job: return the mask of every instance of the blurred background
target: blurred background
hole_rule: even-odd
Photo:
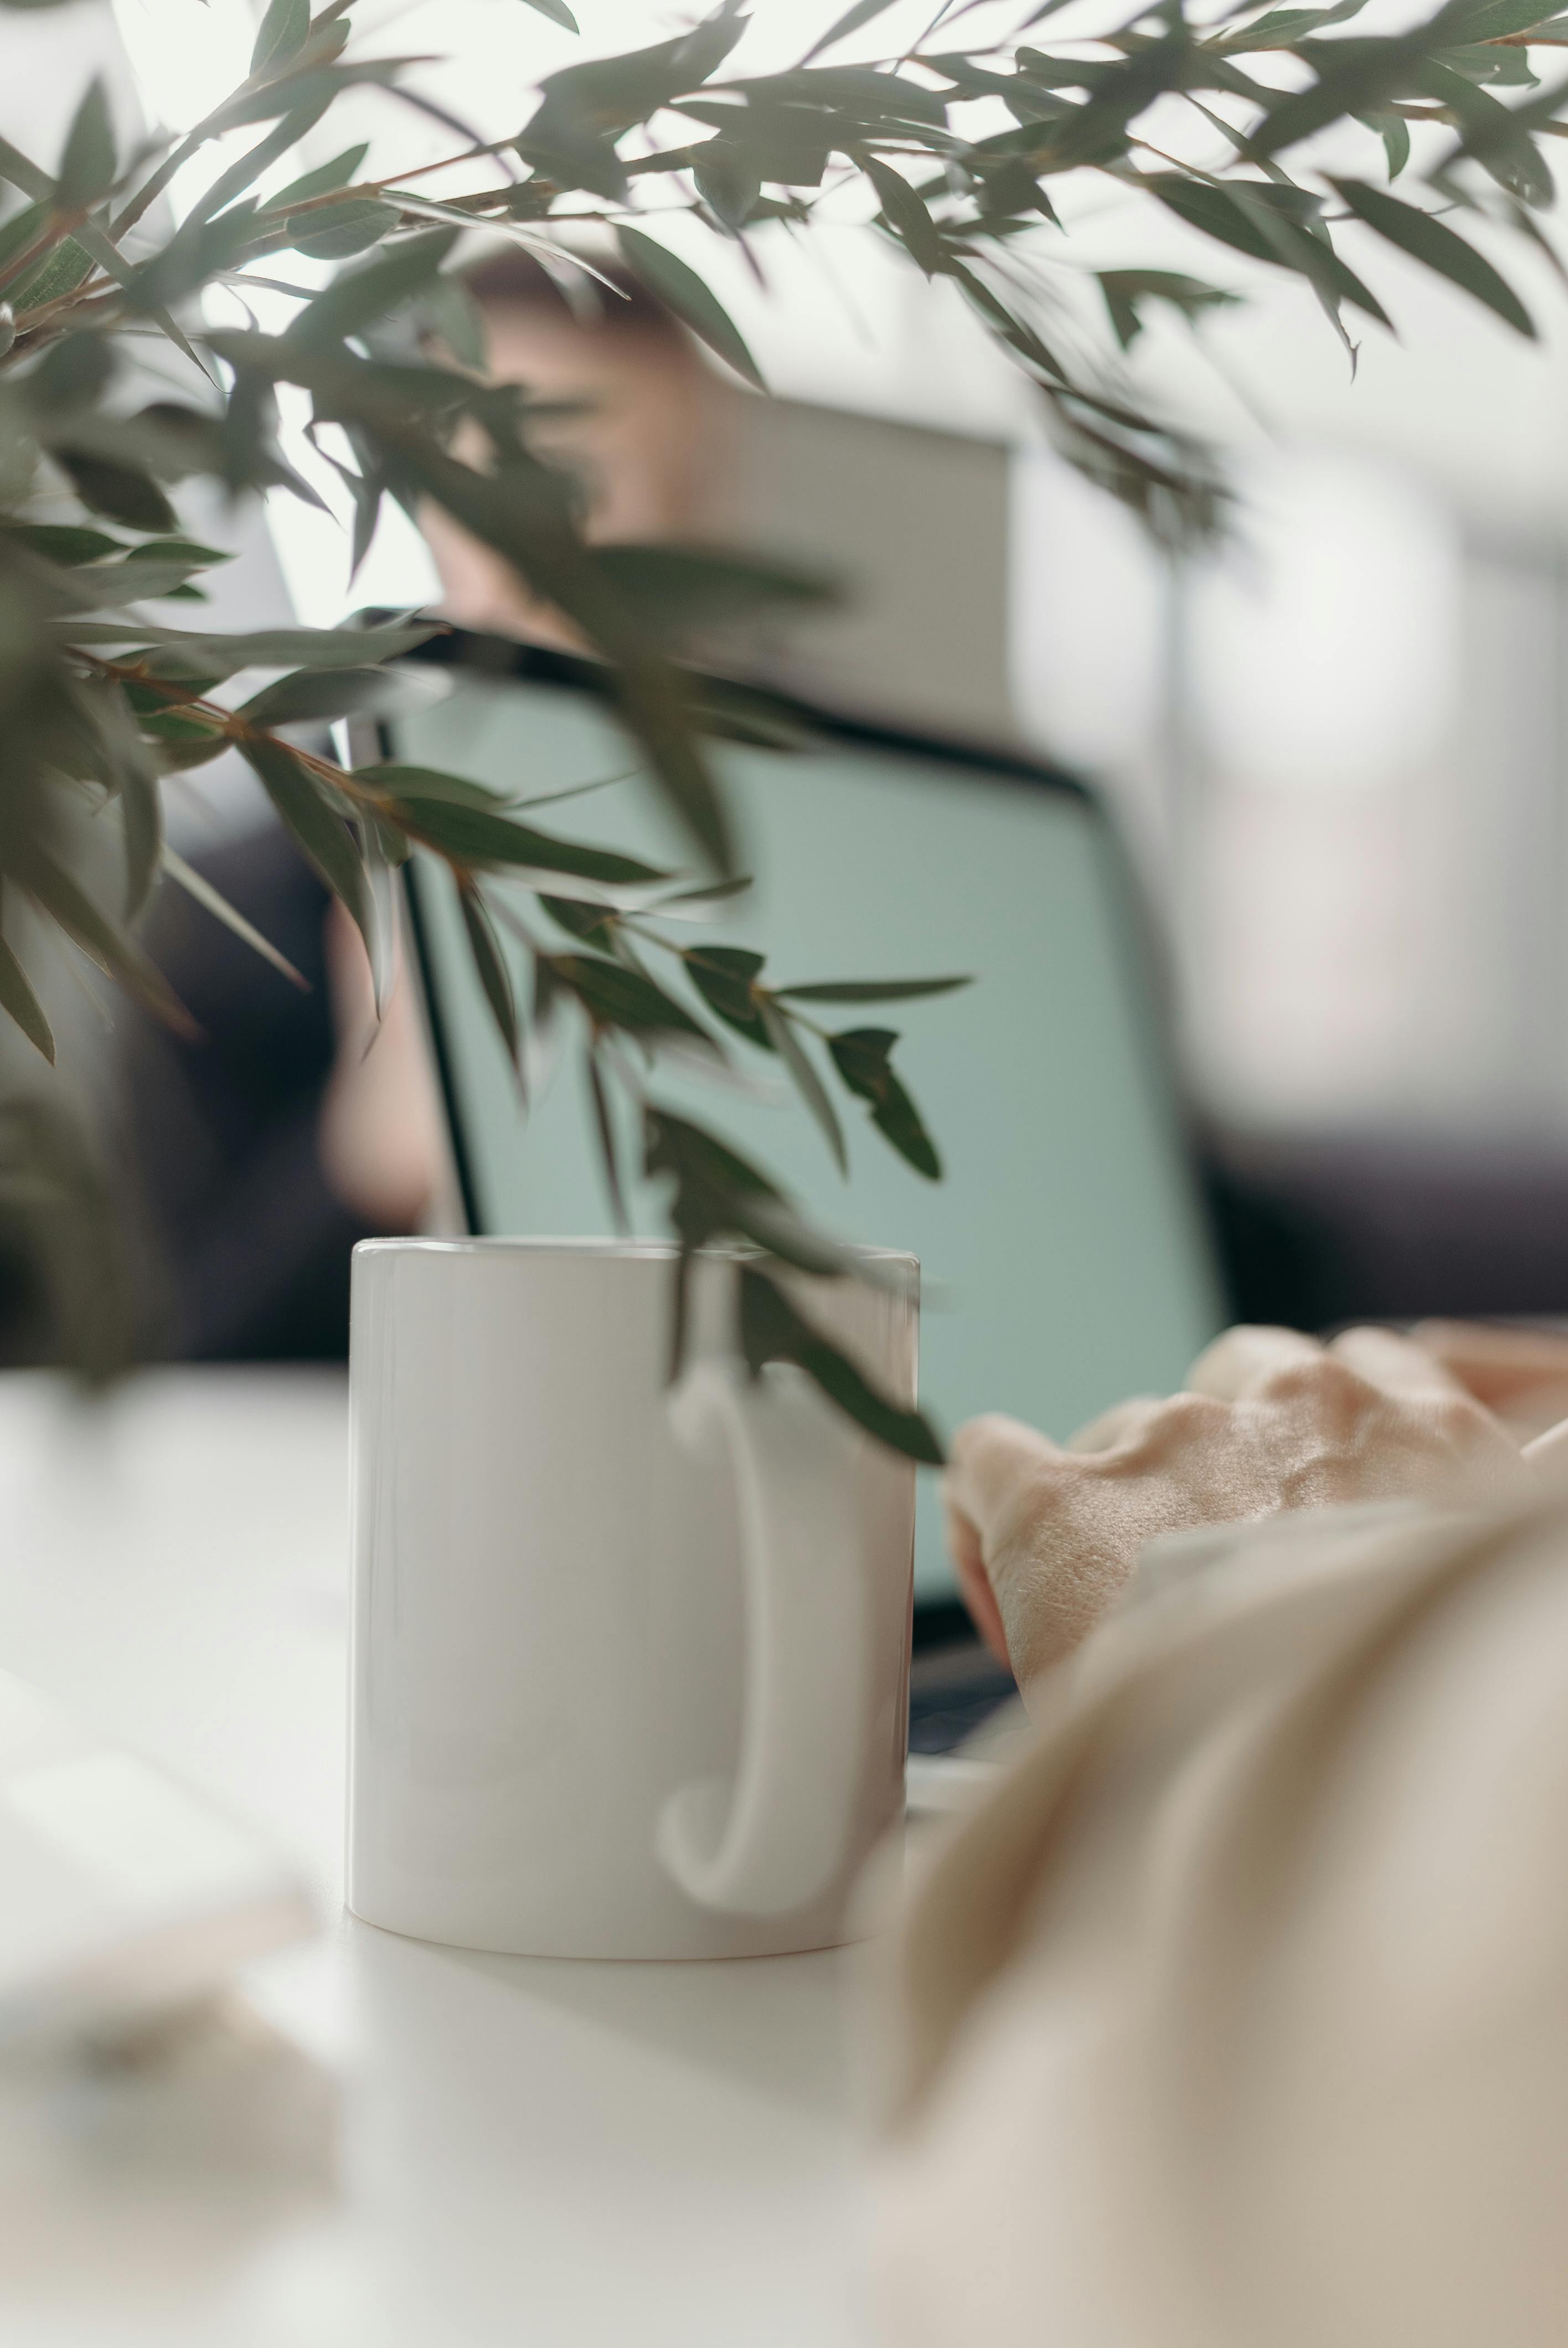
[[[1070,265],[1189,268],[1247,299],[1189,331],[1160,312],[1136,353],[1143,380],[1227,452],[1237,497],[1235,533],[1218,552],[1173,559],[1052,454],[1031,398],[950,288],[925,283],[851,216],[804,240],[764,240],[765,285],[695,223],[674,221],[747,335],[776,396],[763,400],[658,320],[585,332],[548,286],[506,296],[508,366],[599,406],[561,460],[579,466],[621,535],[689,536],[800,555],[845,579],[843,612],[757,630],[733,657],[752,672],[841,706],[1037,749],[1092,778],[1113,802],[1133,848],[1169,983],[1183,1070],[1240,1313],[1317,1326],[1357,1314],[1568,1312],[1568,850],[1563,644],[1568,620],[1568,418],[1560,285],[1515,263],[1546,338],[1533,348],[1428,273],[1379,252],[1400,341],[1368,334],[1356,372],[1308,295],[1101,190],[1063,252]],[[176,844],[267,925],[271,908],[316,992],[295,1007],[289,1082],[266,1106],[264,1179],[245,1108],[199,1101],[176,1174],[149,1167],[150,1344],[175,1355],[332,1354],[342,1345],[343,1279],[326,1295],[354,1236],[416,1220],[429,1204],[415,1175],[392,1198],[323,1172],[321,1101],[358,1029],[351,978],[333,976],[323,901],[298,877],[252,780],[222,764],[184,782],[171,813]],[[105,72],[124,123],[190,124],[243,72],[255,22],[244,0],[84,0],[10,24],[0,128],[47,160],[90,68]],[[477,623],[548,634],[544,615],[498,608],[392,510],[351,590],[340,483],[300,442],[293,451],[333,513],[276,498],[265,519],[191,511],[190,527],[237,551],[215,592],[221,624],[335,621],[358,605],[437,602]],[[354,18],[392,49],[469,60],[421,67],[420,86],[485,135],[514,129],[541,73],[677,30],[691,15],[645,0],[581,0],[582,41],[494,0],[371,0]],[[314,1169],[320,1255],[291,1271],[316,1319],[266,1295],[210,1313],[199,1291],[245,1282],[220,1246],[244,1153],[252,1209]],[[156,1160],[182,1074],[117,1010],[100,1046],[133,1147]],[[837,0],[760,0],[733,70],[790,63],[842,10]],[[445,130],[374,97],[332,116],[332,150],[352,132],[404,166],[450,151]],[[839,54],[886,55],[930,10],[897,8]],[[62,975],[50,998],[59,1025],[96,1035],[106,1014]],[[211,1213],[214,1252],[169,1271],[170,1230]],[[166,953],[218,953],[188,910]]]

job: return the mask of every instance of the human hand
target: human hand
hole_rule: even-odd
[[[409,985],[398,967],[378,1021],[371,968],[359,931],[335,898],[327,914],[324,940],[337,1050],[320,1113],[318,1145],[325,1179],[346,1207],[374,1231],[395,1236],[419,1229],[442,1176],[443,1158],[440,1116]]]
[[[964,1596],[983,1635],[1024,1684],[1073,1649],[1121,1593],[1144,1545],[1162,1533],[1348,1500],[1409,1496],[1442,1503],[1499,1494],[1529,1479],[1517,1443],[1430,1352],[1383,1329],[1354,1329],[1327,1346],[1286,1330],[1232,1329],[1194,1364],[1185,1391],[1163,1400],[1137,1399],[1106,1414],[1063,1447],[1012,1419],[994,1415],[969,1422],[954,1439],[946,1484],[948,1538]]]
[[[1460,1383],[1522,1439],[1535,1436],[1568,1417],[1568,1335],[1529,1326],[1433,1319],[1420,1323],[1409,1332],[1414,1341],[1441,1363]]]

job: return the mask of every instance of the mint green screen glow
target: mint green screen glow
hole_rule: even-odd
[[[1060,1438],[1125,1395],[1171,1389],[1221,1321],[1218,1287],[1190,1183],[1116,867],[1098,811],[1074,794],[897,752],[836,743],[794,754],[720,748],[755,888],[705,925],[669,934],[765,950],[774,982],[973,972],[974,986],[926,1003],[812,1009],[825,1025],[899,1028],[898,1066],[942,1154],[946,1179],[927,1184],[894,1154],[847,1096],[840,1103],[852,1160],[846,1185],[794,1092],[737,1038],[733,1057],[770,1086],[766,1101],[661,1070],[654,1094],[708,1122],[770,1169],[828,1226],[849,1237],[912,1251],[923,1264],[922,1400],[943,1428],[987,1408],[1009,1411]],[[418,880],[430,972],[482,1228],[494,1234],[593,1235],[613,1229],[577,1056],[569,1048],[528,1117],[471,968],[448,876],[430,864]],[[395,756],[528,795],[625,772],[627,739],[591,697],[552,685],[459,679],[449,698],[396,725]],[[684,855],[646,784],[632,780],[539,812],[540,824],[672,864]],[[923,1477],[916,1564],[919,1595],[950,1594],[934,1478]],[[657,1196],[637,1201],[639,1228],[660,1230]],[[651,953],[654,973],[674,979],[673,961]]]

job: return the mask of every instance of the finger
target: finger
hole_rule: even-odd
[[[334,1032],[339,1041],[362,1041],[374,1030],[375,1019],[374,983],[368,954],[359,930],[338,899],[330,901],[323,926],[323,942]]]
[[[1524,1445],[1522,1456],[1532,1468],[1555,1479],[1560,1478],[1568,1471],[1568,1419],[1564,1419]]]
[[[948,1498],[975,1526],[983,1550],[990,1552],[1001,1529],[1018,1516],[1021,1498],[1064,1464],[1069,1456],[1042,1434],[1001,1414],[989,1414],[970,1421],[959,1428],[950,1446],[947,1481]]]
[[[1408,1337],[1383,1327],[1364,1326],[1345,1331],[1332,1340],[1327,1351],[1371,1385],[1389,1395],[1454,1397],[1468,1392],[1460,1380],[1430,1351]]]
[[[1104,1452],[1140,1435],[1153,1416],[1164,1406],[1158,1398],[1140,1396],[1115,1405],[1087,1424],[1071,1437],[1064,1448],[1074,1454]]]
[[[1552,1332],[1499,1327],[1482,1323],[1434,1320],[1421,1323],[1411,1332],[1412,1341],[1442,1363],[1474,1397],[1494,1409],[1542,1389],[1568,1388],[1568,1338]]]
[[[1186,1390],[1230,1401],[1249,1398],[1275,1375],[1321,1356],[1324,1350],[1317,1340],[1283,1327],[1239,1325],[1226,1331],[1201,1354],[1189,1370],[1185,1383]]]
[[[986,1646],[1000,1663],[1009,1663],[1001,1615],[986,1570],[978,1529],[943,1488],[948,1544],[963,1601]]]

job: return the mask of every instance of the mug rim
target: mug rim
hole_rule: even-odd
[[[458,1255],[490,1253],[533,1257],[582,1257],[601,1261],[674,1262],[681,1252],[674,1242],[663,1240],[596,1235],[568,1237],[539,1235],[380,1235],[357,1241],[352,1257],[421,1251]],[[842,1242],[847,1253],[862,1260],[906,1264],[919,1270],[919,1259],[910,1251],[856,1242]],[[747,1262],[762,1251],[739,1246],[708,1245],[694,1251],[698,1258]]]

